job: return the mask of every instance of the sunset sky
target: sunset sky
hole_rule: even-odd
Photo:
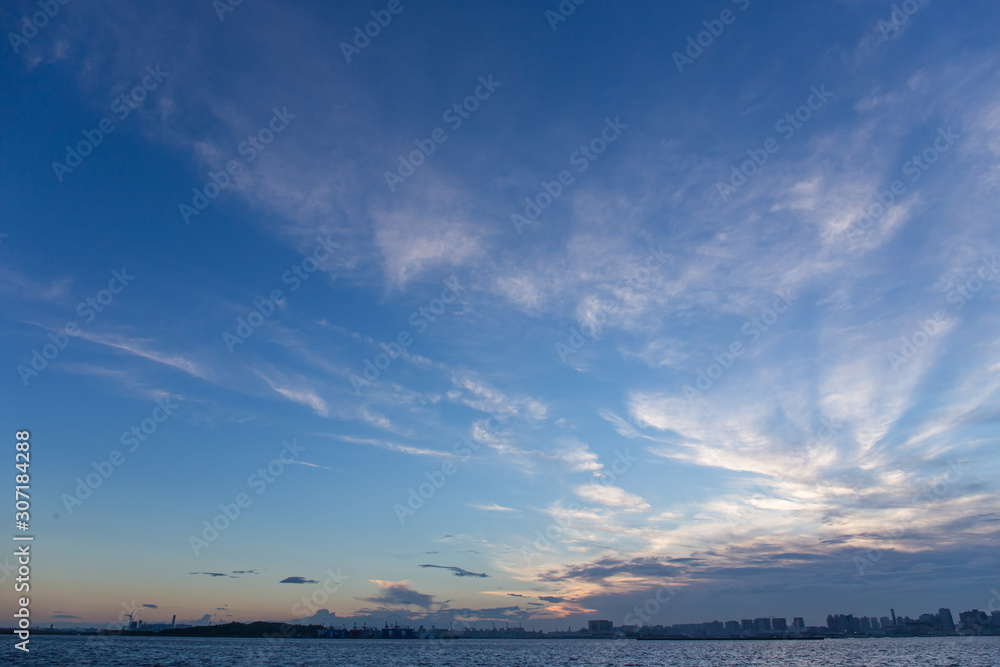
[[[39,624],[104,625],[132,606],[149,622],[287,620],[517,623],[547,629],[583,626],[589,617],[634,624],[638,604],[651,624],[775,615],[821,624],[833,611],[876,616],[987,607],[1000,582],[1000,356],[998,192],[1000,185],[1000,8],[996,3],[840,0],[830,3],[467,1],[66,3],[39,28],[24,26],[40,5],[18,0],[0,9],[3,32],[0,266],[3,423],[11,460],[16,430],[31,430],[32,611]],[[4,550],[0,580],[9,591],[13,548]],[[0,493],[13,498],[13,471],[7,470]]]

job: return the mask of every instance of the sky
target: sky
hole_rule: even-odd
[[[37,624],[115,625],[127,608],[149,623],[275,620],[499,624],[562,630],[598,617],[636,626],[781,615],[823,625],[827,612],[878,616],[999,605],[1000,356],[996,197],[1000,183],[1000,74],[997,3],[842,0],[828,3],[563,1],[470,3],[435,1],[91,3],[39,4],[18,0],[0,10],[3,31],[0,277],[3,432],[13,457],[16,431],[30,431],[31,607]],[[3,586],[13,585],[12,549],[4,549]],[[15,471],[7,470],[1,494],[12,498]]]

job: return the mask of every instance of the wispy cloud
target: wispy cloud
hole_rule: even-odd
[[[320,397],[313,386],[306,380],[292,381],[279,372],[273,373],[273,377],[256,370],[256,375],[265,381],[272,391],[291,401],[308,407],[322,417],[327,417],[331,413],[325,400]]]
[[[459,567],[451,566],[445,566],[429,564],[423,564],[418,567],[425,568],[434,568],[452,571],[453,575],[459,577],[469,577],[486,578],[490,575],[483,573],[477,573],[469,571]]]
[[[516,512],[517,510],[494,503],[489,504],[468,504],[471,508],[483,511],[498,512]]]
[[[594,483],[574,487],[574,493],[582,499],[608,507],[621,509],[628,512],[645,512],[650,510],[651,506],[639,496],[627,492],[623,489],[615,486]]]
[[[162,352],[153,348],[151,340],[130,338],[114,334],[97,334],[81,330],[75,335],[90,342],[115,349],[140,358],[177,369],[200,379],[211,380],[212,376],[202,365],[180,355]]]
[[[417,456],[425,456],[445,458],[454,458],[457,456],[450,452],[421,448],[378,439],[364,438],[338,434],[326,433],[317,435],[338,440],[349,443],[370,446],[405,454]]]
[[[523,417],[530,420],[539,421],[546,418],[548,408],[541,400],[527,396],[509,396],[503,392],[492,387],[474,372],[468,370],[455,374],[452,378],[452,382],[458,389],[448,392],[448,398],[472,408],[487,413]]]

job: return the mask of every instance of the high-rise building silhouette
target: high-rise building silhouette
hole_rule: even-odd
[[[951,610],[946,608],[940,608],[937,615],[937,629],[943,632],[949,633],[955,631],[955,624]]]

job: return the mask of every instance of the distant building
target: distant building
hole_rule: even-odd
[[[960,612],[960,622],[961,630],[977,634],[990,625],[990,619],[984,612],[974,609],[973,611]]]
[[[942,632],[949,633],[953,633],[955,630],[955,622],[951,610],[946,608],[940,608],[937,615],[936,622],[937,629]]]
[[[787,632],[787,622],[786,618],[772,618],[771,621],[771,629],[774,631],[783,632]]]
[[[754,627],[754,622],[750,619],[741,619],[741,630],[748,633],[753,631]]]
[[[827,620],[827,628],[832,632],[840,634],[852,634],[861,632],[861,622],[851,614],[837,614],[835,615],[828,615]]]
[[[614,631],[613,626],[613,622],[609,620],[588,620],[588,628],[591,635],[613,635]]]
[[[741,624],[734,620],[732,621],[727,621],[725,624],[725,628],[726,634],[733,636],[739,635],[741,630]]]
[[[759,633],[763,633],[770,632],[772,628],[771,625],[771,618],[755,618],[754,621],[754,631]]]
[[[804,618],[800,617],[795,617],[793,620],[793,624],[792,626],[794,631],[800,632],[804,632],[806,627],[805,625]]]

